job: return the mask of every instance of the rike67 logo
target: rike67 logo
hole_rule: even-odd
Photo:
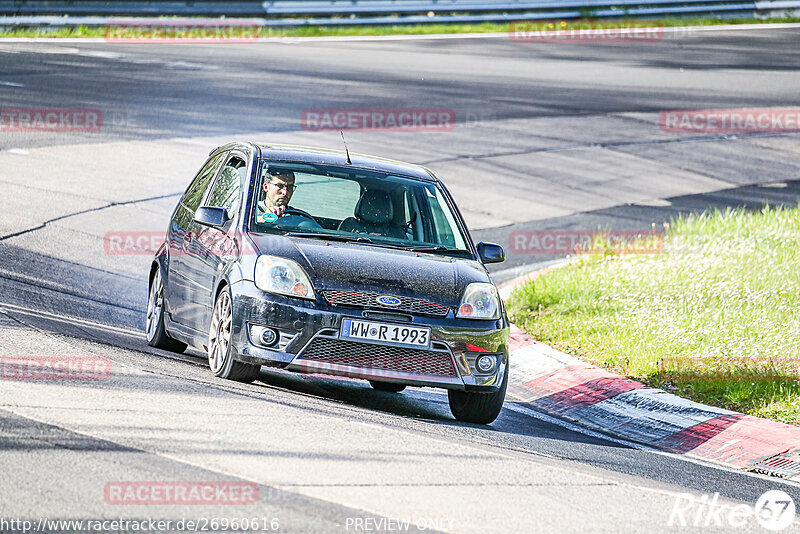
[[[687,493],[678,494],[675,501],[668,520],[668,526],[695,527],[702,529],[717,528],[727,531],[739,528],[754,528],[754,521],[761,527],[770,531],[782,531],[793,523],[796,511],[793,499],[782,490],[770,490],[761,495],[754,506],[747,504],[730,505],[719,502],[719,492],[712,495],[706,494],[699,496]]]

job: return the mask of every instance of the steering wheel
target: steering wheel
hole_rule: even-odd
[[[276,222],[278,225],[281,221],[281,220],[288,216],[298,216],[307,219],[313,223],[317,227],[322,228],[318,221],[311,215],[304,211],[296,208],[287,207],[284,213],[283,217],[279,218]]]
[[[284,213],[284,216],[291,215],[296,215],[311,219],[316,222],[313,216],[302,210],[295,208],[287,206]]]

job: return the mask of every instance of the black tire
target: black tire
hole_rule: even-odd
[[[374,381],[370,380],[369,382],[373,389],[380,391],[387,392],[398,393],[402,391],[406,388],[406,385],[395,383],[384,382],[378,381]]]
[[[145,327],[148,345],[161,349],[183,354],[188,345],[170,337],[166,332],[164,323],[163,296],[164,291],[162,277],[161,279],[160,268],[157,267],[149,288],[148,302]]]
[[[480,424],[490,424],[497,418],[502,408],[506,393],[508,381],[508,366],[506,366],[504,377],[499,391],[492,393],[484,393],[453,390],[448,390],[449,403],[453,416],[459,421]]]
[[[211,323],[209,330],[208,357],[210,369],[215,376],[222,378],[246,383],[250,383],[257,379],[261,366],[256,364],[249,364],[235,360],[233,356],[233,345],[230,341],[232,325],[232,303],[229,290],[226,286],[219,294],[214,304]]]

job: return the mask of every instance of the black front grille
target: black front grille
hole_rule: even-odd
[[[441,376],[452,377],[457,375],[451,355],[447,352],[433,351],[409,348],[378,345],[321,337],[316,337],[297,357],[298,362],[305,360],[377,370],[401,372],[412,374]]]
[[[402,302],[397,306],[387,306],[380,303],[375,299],[383,294],[379,293],[327,290],[322,292],[325,299],[332,305],[340,305],[364,308],[382,309],[400,311],[414,314],[444,317],[448,314],[450,307],[423,300],[407,297],[396,297]]]

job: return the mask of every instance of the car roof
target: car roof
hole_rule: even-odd
[[[259,150],[261,158],[296,162],[326,164],[352,167],[378,171],[412,177],[430,181],[440,182],[434,174],[425,167],[389,159],[352,152],[350,154],[351,163],[347,164],[347,153],[343,150],[338,150],[283,144],[268,144],[252,143]]]

